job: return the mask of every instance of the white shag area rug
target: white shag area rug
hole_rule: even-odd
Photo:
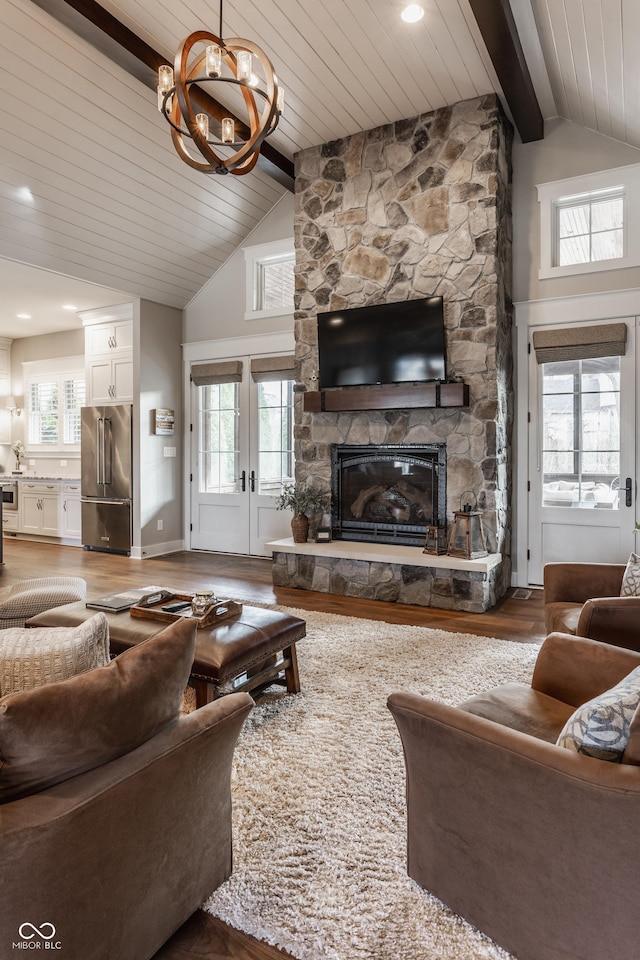
[[[307,637],[297,645],[302,691],[297,695],[269,691],[258,702],[244,726],[235,754],[233,781],[234,864],[232,877],[214,893],[204,908],[244,932],[286,950],[300,960],[505,960],[510,956],[406,876],[405,769],[400,739],[385,699],[394,690],[411,690],[451,704],[507,681],[529,681],[539,646],[300,610],[286,610],[307,620]]]

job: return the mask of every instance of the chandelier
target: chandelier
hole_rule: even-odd
[[[173,144],[180,157],[192,167],[205,173],[242,175],[250,172],[256,164],[262,143],[276,128],[283,111],[284,95],[271,62],[264,52],[253,42],[237,38],[222,40],[222,4],[221,0],[219,36],[205,31],[194,32],[184,39],[176,51],[174,68],[165,63],[159,67],[158,108],[170,125]],[[234,84],[241,92],[247,117],[246,123],[231,115],[224,115],[230,112],[205,92],[206,84]],[[194,156],[194,146],[202,157]]]

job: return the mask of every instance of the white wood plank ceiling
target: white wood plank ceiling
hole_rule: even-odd
[[[635,147],[640,147],[640,3],[636,0],[530,0],[558,113],[565,118]]]
[[[190,169],[174,154],[167,128],[157,112],[154,92],[30,0],[2,0],[0,7],[0,50],[2,55],[3,135],[0,144],[0,255],[182,308],[282,196],[286,189],[260,170],[244,177],[208,177]],[[468,0],[424,0],[425,18],[415,25],[400,21],[401,0],[229,0],[224,5],[224,35],[252,38],[271,56],[286,91],[286,112],[271,142],[288,159],[300,149],[500,89]],[[636,0],[510,0],[544,116],[560,115],[640,147],[640,3]],[[102,6],[158,52],[171,60],[179,40],[200,27],[217,32],[219,6],[209,0],[101,0]]]

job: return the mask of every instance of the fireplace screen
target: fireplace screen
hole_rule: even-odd
[[[446,444],[396,446],[361,446],[333,445],[332,453],[332,535],[336,539],[416,545],[424,543],[427,525],[446,524]]]

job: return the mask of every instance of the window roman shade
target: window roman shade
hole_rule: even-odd
[[[535,331],[532,336],[536,359],[539,364],[558,361],[584,359],[612,356],[624,356],[626,348],[627,328],[625,323],[609,324],[557,329],[545,331]]]
[[[193,364],[191,368],[191,379],[196,386],[227,383],[240,382],[242,379],[243,364],[241,360],[227,360],[214,362]]]
[[[273,381],[282,380],[295,380],[295,357],[292,355],[276,356],[251,359],[251,376],[255,382]]]

